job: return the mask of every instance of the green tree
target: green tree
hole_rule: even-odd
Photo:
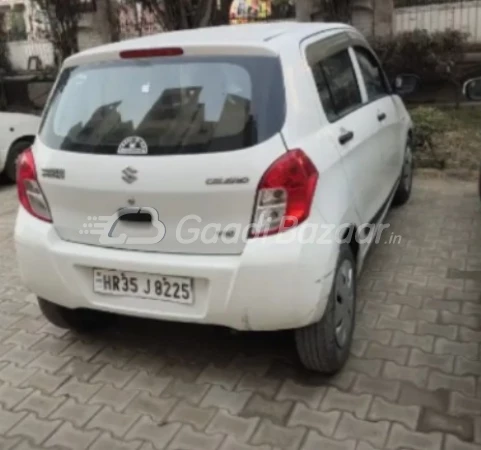
[[[96,11],[94,17],[94,22],[99,33],[102,43],[116,42],[120,40],[120,28],[119,19],[118,0],[96,0]]]
[[[311,21],[329,21],[350,22],[351,18],[353,0],[296,0],[296,15],[298,20],[306,22]]]
[[[138,2],[144,7],[152,11],[161,27],[166,31],[203,27],[214,25],[228,24],[230,8],[234,0],[139,0]]]
[[[11,68],[9,54],[9,50],[7,44],[7,36],[5,22],[5,17],[3,13],[0,13],[0,78],[3,71],[4,72],[9,72]]]
[[[54,46],[56,59],[56,65],[60,65],[67,57],[78,52],[79,48],[78,40],[79,20],[81,12],[81,5],[79,0],[36,0],[38,4],[46,13],[48,18],[49,34],[50,40]]]

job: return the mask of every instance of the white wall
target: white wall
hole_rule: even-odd
[[[425,29],[431,32],[438,31],[443,31],[447,29],[456,29],[470,34],[469,41],[474,42],[481,42],[481,0],[473,0],[460,3],[451,3],[413,7],[399,8],[395,10],[394,28],[396,32],[411,31],[417,28],[421,29]]]
[[[11,63],[14,69],[19,70],[27,70],[29,57],[34,56],[38,56],[41,60],[44,67],[49,66],[53,66],[54,62],[54,56],[52,44],[46,41],[45,42],[25,41],[16,41],[7,43],[9,50]]]

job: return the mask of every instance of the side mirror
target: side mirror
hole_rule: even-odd
[[[416,91],[420,83],[420,79],[417,75],[411,74],[401,74],[395,77],[393,88],[395,94],[402,96],[410,95]]]
[[[466,97],[468,99],[472,101],[481,101],[481,77],[479,77],[467,81],[464,85],[463,88],[463,93]]]

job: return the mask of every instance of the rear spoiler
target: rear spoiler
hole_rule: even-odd
[[[118,45],[118,44],[99,47],[79,53],[70,57],[64,62],[63,67],[72,67],[82,65],[114,61],[125,59],[122,54],[136,54],[152,55],[146,57],[162,57],[181,58],[185,56],[252,56],[277,57],[277,53],[266,45],[254,42],[250,43],[228,44],[197,43],[180,46],[164,46],[160,45],[155,47],[151,46],[142,46],[139,42],[133,41],[127,45]]]

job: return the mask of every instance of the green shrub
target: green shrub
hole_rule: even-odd
[[[417,167],[426,167],[444,169],[446,164],[445,159],[438,154],[435,141],[438,134],[442,133],[447,120],[446,116],[440,109],[431,107],[419,107],[411,110],[411,116],[413,120],[415,129],[413,140],[413,150]]]
[[[373,38],[371,44],[380,58],[388,75],[393,77],[400,73],[411,73],[416,74],[426,81],[431,81],[451,79],[456,76],[457,67],[463,58],[464,50],[468,35],[456,30],[448,30],[440,32],[430,33],[426,30],[417,30],[401,33],[391,38]]]
[[[481,156],[479,151],[481,139],[481,130],[479,126],[481,122],[481,109],[468,107],[459,109],[452,108],[423,107],[415,107],[410,111],[414,124],[413,153],[416,167],[420,168],[449,169],[459,169],[476,170],[479,166]]]

